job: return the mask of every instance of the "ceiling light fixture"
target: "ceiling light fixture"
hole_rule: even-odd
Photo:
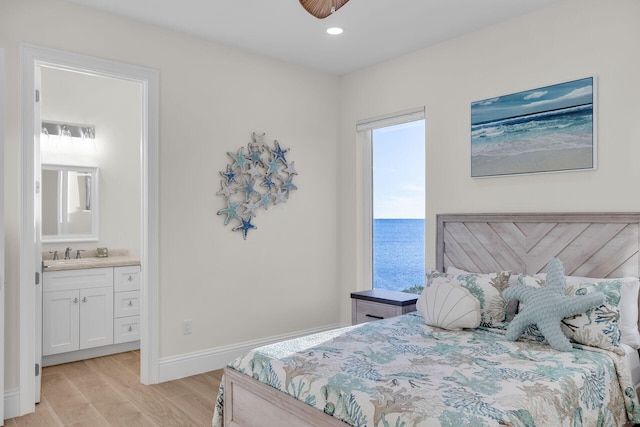
[[[89,139],[95,139],[95,127],[90,125],[82,125],[48,122],[42,121],[42,134],[47,135],[45,136],[57,135],[62,138],[76,138],[84,140]]]
[[[335,12],[350,0],[299,0],[304,9],[312,15],[317,18],[321,19],[325,18]]]
[[[327,29],[326,32],[331,35],[338,35],[343,33],[343,29],[338,27],[331,27]]]

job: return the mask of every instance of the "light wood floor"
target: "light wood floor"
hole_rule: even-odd
[[[214,407],[222,372],[219,370],[156,385],[148,386],[140,384],[139,377],[140,357],[138,351],[124,353],[44,368],[42,374],[42,398],[34,413],[4,421],[6,427],[32,426],[37,427],[62,426],[91,427],[116,426],[138,427],[157,426],[211,426]]]

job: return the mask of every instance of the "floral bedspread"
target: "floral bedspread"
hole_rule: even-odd
[[[447,331],[425,325],[420,314],[414,313],[326,332],[258,348],[230,363],[230,367],[255,378],[351,425],[375,427],[446,426],[618,426],[630,422],[640,422],[640,405],[632,386],[628,363],[624,357],[600,349],[576,345],[573,352],[557,352],[546,344],[527,340],[514,342],[506,341],[502,331],[486,329]],[[221,384],[213,420],[213,427],[223,427],[223,388]]]

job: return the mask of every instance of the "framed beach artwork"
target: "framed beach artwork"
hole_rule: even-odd
[[[591,170],[596,168],[595,89],[595,76],[474,102],[471,105],[471,177],[485,177],[566,171]]]

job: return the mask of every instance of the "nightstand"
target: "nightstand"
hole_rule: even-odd
[[[378,289],[370,290],[351,293],[352,305],[352,324],[358,324],[370,321],[392,317],[411,312],[416,310],[416,302],[419,296],[416,294]]]

